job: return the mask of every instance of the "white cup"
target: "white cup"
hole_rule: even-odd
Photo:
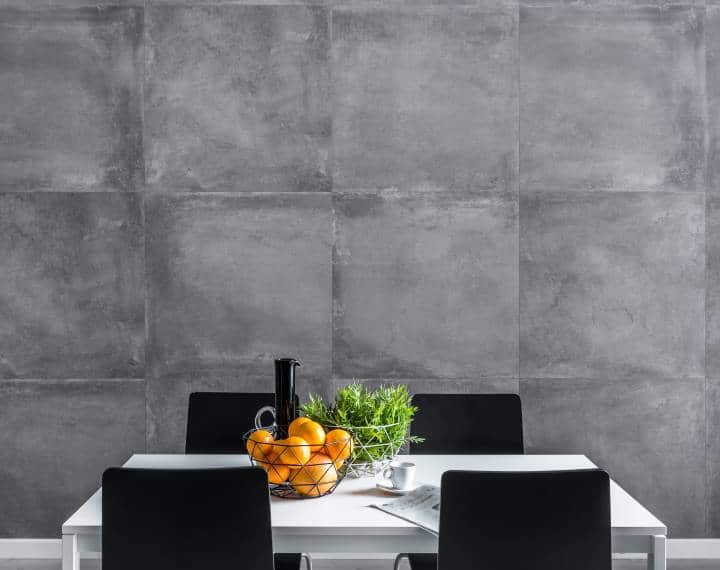
[[[394,462],[382,472],[382,477],[385,481],[389,481],[393,488],[400,490],[404,490],[411,489],[414,484],[415,471],[416,467],[414,463],[410,462]]]

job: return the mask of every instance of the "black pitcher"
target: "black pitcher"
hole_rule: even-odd
[[[275,407],[266,406],[260,409],[256,416],[255,423],[258,428],[262,427],[260,419],[265,412],[271,413],[274,418],[272,429],[276,439],[287,437],[287,427],[297,417],[298,399],[295,393],[295,368],[302,364],[295,358],[281,358],[275,360]]]

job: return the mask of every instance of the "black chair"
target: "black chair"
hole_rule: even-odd
[[[524,454],[521,399],[517,394],[418,394],[413,397],[413,403],[419,408],[412,422],[412,432],[426,440],[422,443],[410,445],[411,454]]]
[[[612,570],[609,477],[605,471],[594,469],[590,470],[538,472],[492,472],[448,471],[442,477],[438,570],[456,570],[460,568],[487,568],[495,570],[525,570],[529,568],[548,570]]]
[[[111,468],[104,472],[102,484],[102,546],[104,570],[201,570],[227,568],[254,570],[273,570],[273,556],[267,476],[262,469],[246,467],[221,469],[151,469]]]
[[[256,413],[261,407],[274,404],[274,393],[197,392],[190,394],[189,401],[185,453],[190,454],[247,454],[243,435],[254,427],[254,420]],[[310,556],[304,553],[283,553],[275,555],[275,570],[298,570],[303,559],[308,570],[312,570],[312,562]]]
[[[424,438],[423,443],[411,444],[410,452],[414,454],[524,454],[521,399],[517,394],[415,394],[412,401],[418,408],[411,427],[412,433]],[[403,553],[397,556],[393,567],[397,570],[402,559],[407,558],[412,570],[435,570],[437,566],[437,554]]]
[[[268,405],[274,405],[274,395],[270,393],[193,392],[190,396],[189,401],[185,453],[190,454],[247,454],[243,438],[244,434],[253,428],[255,415],[259,408]]]

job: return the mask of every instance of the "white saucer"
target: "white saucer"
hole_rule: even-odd
[[[397,489],[387,484],[380,483],[376,483],[376,488],[393,495],[404,495],[414,490],[418,487],[417,485],[413,487],[406,489]]]

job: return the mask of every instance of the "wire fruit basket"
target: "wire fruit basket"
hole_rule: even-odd
[[[244,439],[252,464],[265,470],[268,476],[269,490],[272,495],[284,498],[304,499],[321,497],[332,493],[343,479],[347,471],[346,459],[351,455],[353,444],[352,439],[347,433],[345,438],[340,434],[331,435],[333,431],[332,427],[325,435],[332,436],[331,440],[322,442],[308,442],[296,435],[280,440],[275,440],[272,433],[266,429],[254,429],[245,434]]]

